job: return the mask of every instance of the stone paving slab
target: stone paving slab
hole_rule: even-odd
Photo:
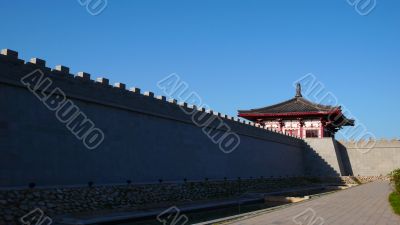
[[[388,182],[378,181],[328,195],[324,196],[320,198],[291,206],[280,210],[274,211],[243,220],[239,220],[231,223],[233,225],[400,225],[400,216],[394,214],[388,201],[388,197],[391,191],[391,188]]]

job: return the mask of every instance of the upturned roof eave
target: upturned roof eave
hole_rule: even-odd
[[[279,107],[290,104],[294,101],[294,104],[305,105],[310,107],[314,109],[315,110],[303,111],[292,111],[282,112],[282,113],[303,112],[329,112],[340,109],[340,107],[338,106],[332,106],[317,104],[313,103],[302,97],[296,97],[286,101],[276,104],[270,106],[253,109],[247,110],[238,110],[239,115],[240,114],[244,114],[257,113],[255,114],[264,113],[277,113],[272,111],[274,111]]]
[[[242,112],[240,110],[238,115],[242,117],[271,117],[290,116],[303,116],[322,115],[320,116],[334,114],[338,114],[341,112],[338,110],[333,110],[329,111],[315,111],[291,112],[273,113],[253,112]]]

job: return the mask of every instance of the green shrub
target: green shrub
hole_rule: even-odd
[[[400,215],[400,194],[399,194],[395,192],[394,192],[392,193],[391,193],[389,197],[389,201],[395,213]]]
[[[391,181],[392,182],[397,193],[400,194],[400,169],[398,169],[394,170],[394,171],[390,173],[390,177]]]

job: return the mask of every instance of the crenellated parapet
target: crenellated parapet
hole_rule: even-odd
[[[60,88],[69,98],[76,99],[86,102],[133,111],[144,114],[148,114],[187,123],[192,123],[191,118],[193,114],[204,114],[208,117],[218,118],[219,120],[224,122],[235,132],[246,135],[259,137],[272,133],[275,138],[284,140],[288,138],[300,143],[302,139],[279,132],[264,128],[258,124],[217,112],[184,102],[179,102],[174,99],[169,99],[165,96],[156,96],[154,92],[148,91],[141,92],[141,89],[136,87],[128,88],[125,83],[118,82],[112,85],[109,79],[104,77],[94,79],[89,72],[80,72],[72,74],[69,67],[62,65],[58,65],[53,68],[47,67],[46,60],[38,58],[33,58],[28,61],[24,61],[18,57],[18,52],[7,49],[2,49],[0,56],[0,83],[10,84],[14,86],[24,87],[19,80],[24,76],[35,71],[39,71],[52,80],[55,86]],[[218,128],[218,122],[214,122],[209,126],[219,129],[226,129],[224,128]]]
[[[370,139],[364,140],[366,139],[356,140],[339,140],[339,142],[347,148],[396,148],[400,148],[400,138],[394,138],[392,139]]]

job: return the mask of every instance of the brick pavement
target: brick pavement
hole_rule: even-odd
[[[400,217],[394,214],[388,201],[388,196],[391,192],[391,188],[388,182],[379,181],[363,185],[328,195],[282,209],[270,212],[246,219],[230,223],[237,225],[326,225],[400,225]]]

